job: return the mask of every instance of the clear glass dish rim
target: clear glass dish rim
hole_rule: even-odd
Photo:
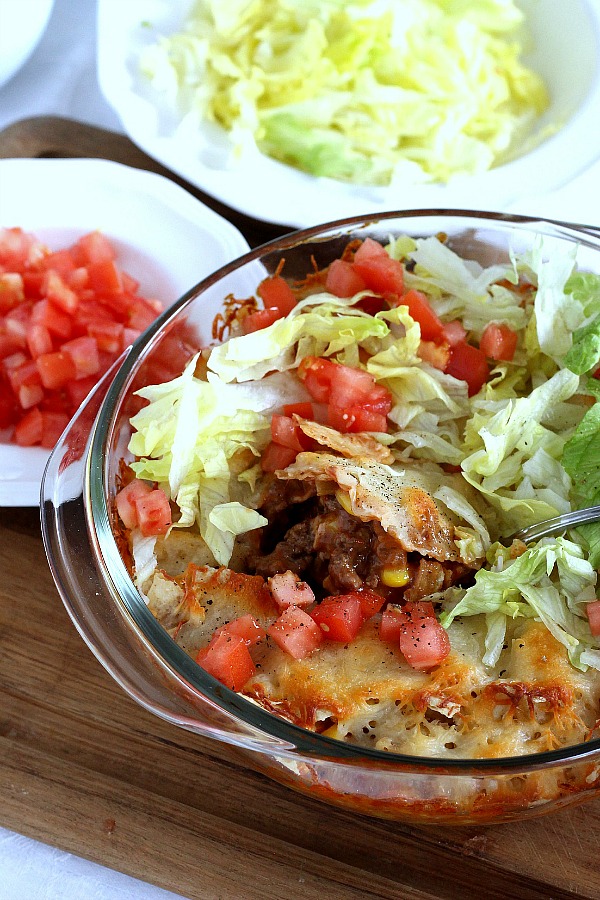
[[[269,712],[227,688],[202,669],[170,636],[149,610],[133,583],[120,554],[111,528],[107,500],[107,473],[106,448],[122,392],[143,354],[164,325],[197,296],[227,275],[270,252],[281,251],[312,239],[329,238],[333,232],[362,228],[391,219],[436,218],[463,219],[467,222],[485,222],[543,233],[589,244],[600,253],[600,228],[533,216],[483,211],[444,209],[412,209],[349,217],[290,232],[261,245],[222,267],[194,286],[155,320],[138,340],[122,364],[109,387],[94,426],[88,451],[84,500],[89,532],[105,581],[112,584],[112,594],[118,601],[126,618],[148,650],[177,678],[240,721],[306,756],[341,763],[383,764],[386,769],[395,764],[399,770],[443,771],[445,775],[472,776],[476,774],[497,775],[534,770],[580,762],[600,755],[600,738],[556,750],[513,757],[450,759],[406,755],[349,744],[311,732]],[[276,754],[276,747],[272,744],[265,747],[266,754]]]

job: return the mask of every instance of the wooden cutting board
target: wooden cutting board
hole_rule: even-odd
[[[278,785],[253,772],[233,749],[175,728],[146,712],[127,697],[89,652],[70,621],[55,589],[44,554],[37,510],[3,508],[0,513],[0,825],[197,900],[329,900],[383,898],[418,900],[564,900],[571,898],[600,899],[600,800],[532,821],[489,827],[418,827],[379,821],[335,810]],[[0,157],[86,156],[112,159],[169,175],[122,136],[61,119],[44,118],[19,122],[0,134]],[[282,231],[247,219],[202,196],[203,200],[233,221],[254,245]]]

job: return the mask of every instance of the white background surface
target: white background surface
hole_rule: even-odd
[[[46,31],[39,44],[23,67],[0,88],[0,130],[22,118],[38,115],[61,115],[116,131],[123,132],[118,118],[101,95],[96,76],[96,47],[95,0],[56,0]],[[0,828],[0,897],[4,900],[150,900],[167,900],[175,895]],[[596,164],[568,188],[526,201],[524,209],[514,204],[512,210],[531,214],[546,215],[600,225],[600,165]],[[0,27],[9,7],[13,0],[0,0]],[[589,136],[600,144],[600,123],[597,133]],[[14,0],[26,6],[32,0]]]

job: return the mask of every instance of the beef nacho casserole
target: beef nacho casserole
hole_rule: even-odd
[[[526,545],[511,537],[521,527],[598,500],[599,381],[593,377],[600,362],[600,277],[578,269],[575,246],[556,255],[542,238],[527,251],[487,266],[454,252],[443,234],[421,238],[398,234],[381,243],[368,237],[350,239],[330,265],[308,267],[302,277],[287,276],[285,253],[275,271],[258,279],[250,296],[228,296],[213,325],[214,342],[193,354],[178,377],[139,390],[143,405],[131,420],[130,458],[122,465],[115,520],[119,543],[147,606],[179,646],[219,681],[263,708],[301,727],[352,745],[421,757],[468,759],[503,758],[555,750],[597,737],[600,690],[600,602],[596,596],[600,530],[594,525]]]

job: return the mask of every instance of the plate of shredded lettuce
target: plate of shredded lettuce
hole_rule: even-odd
[[[596,84],[599,8],[579,1],[566,7],[551,0],[452,0],[379,0],[278,2],[237,0],[224,5],[216,0],[132,0],[124,8],[113,0],[99,0],[98,39],[99,78],[103,92],[119,114],[129,136],[148,153],[231,207],[263,220],[299,227],[363,212],[405,208],[496,208],[565,183],[598,157],[598,149],[587,139],[600,111],[600,92]]]

